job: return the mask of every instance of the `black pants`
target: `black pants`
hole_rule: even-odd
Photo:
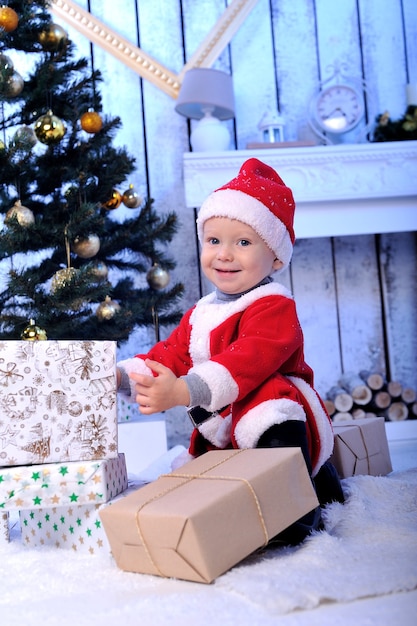
[[[296,545],[303,541],[312,531],[319,530],[323,527],[321,517],[320,508],[333,501],[344,502],[343,492],[338,475],[333,465],[327,462],[320,469],[318,473],[312,481],[316,491],[320,506],[298,520],[293,524],[271,540],[271,545]],[[257,447],[261,448],[300,447],[303,454],[310,477],[312,472],[312,466],[309,453],[305,423],[300,421],[286,421],[281,424],[275,425],[263,433],[258,442]]]

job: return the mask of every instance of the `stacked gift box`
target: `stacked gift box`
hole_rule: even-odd
[[[51,546],[96,554],[110,550],[120,569],[209,583],[318,505],[300,448],[212,451],[140,488],[138,484],[128,487],[125,457],[119,453],[116,390],[116,346],[114,342],[66,341],[24,342],[4,342],[0,347],[0,433],[2,440],[0,455],[0,508],[3,539],[8,533],[7,513],[12,510],[19,512],[23,544],[29,546]],[[364,473],[377,475],[392,471],[383,420],[369,418],[335,428],[335,447],[333,460],[342,478]],[[123,421],[134,424],[130,413],[122,412]]]
[[[127,490],[128,483],[125,456],[118,451],[118,427],[116,393],[116,343],[111,341],[75,341],[66,340],[29,342],[31,341],[4,341],[0,347],[0,434],[2,442],[0,453],[0,485],[1,539],[8,539],[8,511],[19,511],[23,543],[31,546],[52,545],[94,552],[107,541],[98,516],[99,508]]]

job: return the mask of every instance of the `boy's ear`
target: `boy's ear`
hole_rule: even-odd
[[[283,267],[284,263],[277,258],[275,260],[274,258],[273,267],[274,271],[278,271],[279,270]]]

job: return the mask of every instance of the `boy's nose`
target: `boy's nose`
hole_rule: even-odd
[[[219,247],[217,253],[218,258],[223,260],[226,259],[231,259],[233,255],[232,256],[232,251],[231,246],[227,245],[228,244],[224,244],[220,246]]]

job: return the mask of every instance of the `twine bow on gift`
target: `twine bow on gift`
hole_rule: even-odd
[[[185,480],[179,484],[170,487],[150,498],[139,507],[136,512],[136,525],[141,542],[144,549],[149,560],[160,576],[167,577],[160,569],[153,557],[142,531],[140,521],[140,513],[147,505],[182,486],[196,479],[211,480],[215,480],[238,481],[246,485],[254,501],[257,511],[259,520],[264,537],[264,547],[269,543],[269,538],[261,506],[255,491],[250,483],[247,479],[240,477],[233,477],[220,475],[212,476],[207,476],[206,473],[214,469],[238,454],[244,450],[236,450],[227,457],[206,469],[202,474],[187,474],[174,472],[161,475],[160,478],[180,478]]]

